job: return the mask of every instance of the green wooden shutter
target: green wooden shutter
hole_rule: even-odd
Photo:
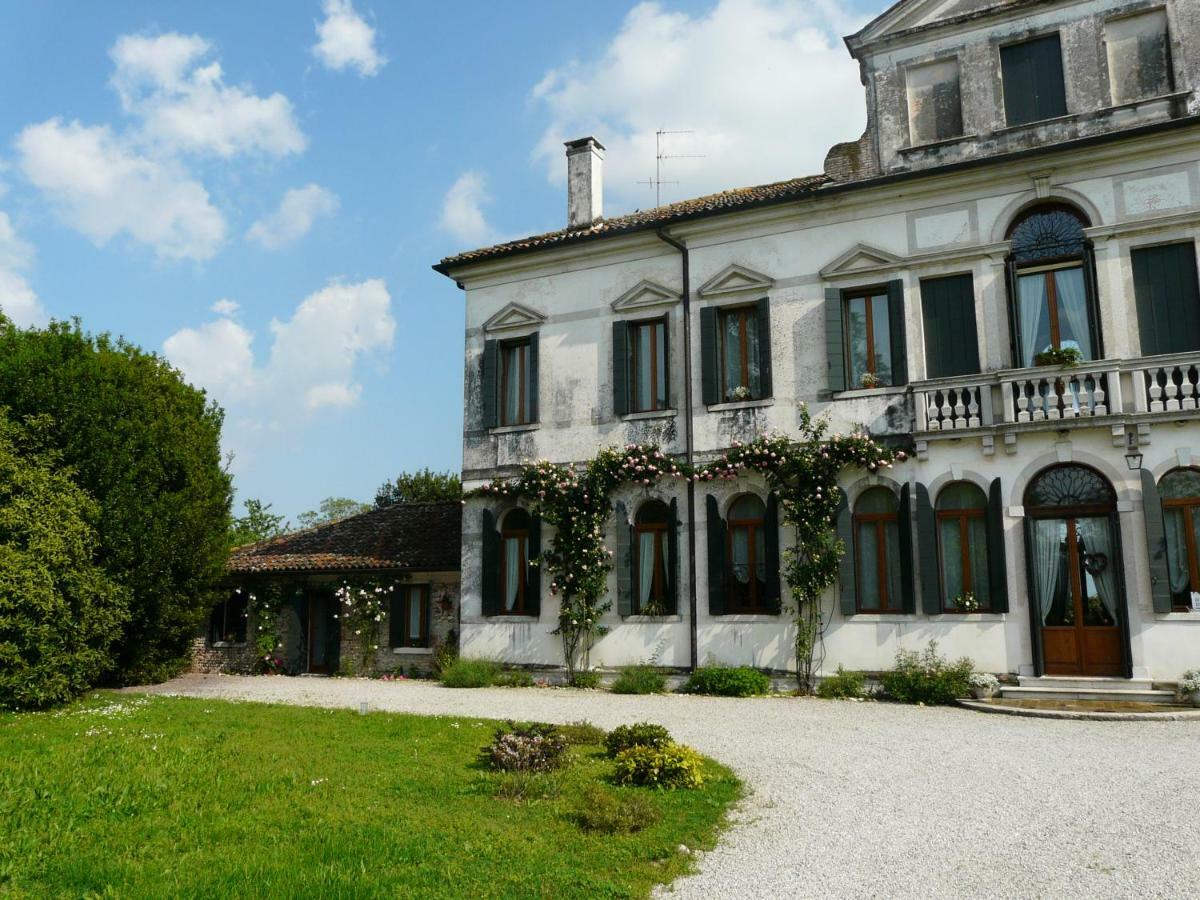
[[[928,489],[924,484],[916,484],[917,545],[921,576],[922,609],[925,614],[930,616],[942,614],[943,610],[938,548],[938,541],[936,515],[930,497]]]
[[[707,558],[709,613],[714,616],[724,615],[726,610],[725,585],[726,567],[725,563],[726,545],[726,529],[724,520],[721,518],[717,499],[711,494],[706,496],[707,542]]]
[[[501,593],[500,572],[501,539],[496,527],[495,515],[486,508],[482,513],[481,580],[481,610],[483,616],[496,616],[501,608],[500,597]]]
[[[1195,242],[1131,249],[1131,256],[1142,356],[1200,350],[1200,284],[1198,280]]]
[[[1060,36],[1056,33],[1047,36],[1001,48],[1001,57],[1006,126],[1014,126],[1067,115]]]
[[[613,362],[612,378],[614,414],[620,416],[627,414],[630,408],[630,359],[628,343],[630,328],[627,321],[618,321],[613,323],[612,334]]]
[[[991,611],[998,613],[1009,613],[1008,577],[1004,523],[1004,511],[1001,480],[998,476],[989,485],[986,526],[987,542],[988,571]]]
[[[892,377],[891,384],[897,386],[908,384],[906,325],[906,319],[903,281],[895,280],[887,284],[889,324],[889,335],[892,360]]]
[[[705,307],[700,309],[701,362],[702,401],[706,406],[720,402],[718,381],[717,312],[716,307]]]
[[[768,496],[764,521],[766,577],[767,592],[763,604],[771,614],[777,615],[781,613],[781,592],[779,532],[779,503],[777,493],[771,492]]]
[[[1021,331],[1021,319],[1019,309],[1019,303],[1017,265],[1016,259],[1011,256],[1006,260],[1005,277],[1007,288],[1008,302],[1007,306],[1010,335],[1010,343],[1011,365],[1015,368],[1033,365],[1031,360],[1025,360],[1020,337]]]
[[[623,617],[632,615],[633,579],[633,569],[634,565],[632,548],[633,542],[632,528],[629,522],[627,508],[623,502],[619,501],[614,506],[616,530],[616,545],[615,564],[617,583],[617,606],[619,615]]]
[[[900,558],[899,562],[902,609],[904,613],[915,613],[916,608],[915,595],[915,574],[913,560],[913,539],[912,506],[910,485],[906,482],[901,489],[898,516],[899,546]]]
[[[926,368],[926,377],[932,379],[980,372],[973,280],[971,274],[925,279],[920,282]]]
[[[541,595],[541,534],[542,522],[539,516],[532,516],[527,548],[527,554],[530,561],[536,560],[538,565],[527,565],[527,577],[525,599],[525,612],[535,618],[540,617]]]
[[[1045,673],[1042,627],[1043,622],[1038,603],[1034,559],[1034,520],[1028,516],[1024,517],[1024,534],[1026,563],[1027,601],[1031,631],[1031,641],[1033,653],[1033,668],[1035,676],[1040,677]]]
[[[495,428],[498,424],[499,378],[499,349],[497,340],[486,340],[484,346],[482,365],[482,394],[483,428]]]
[[[829,390],[833,392],[840,392],[846,390],[846,367],[842,294],[838,288],[828,288],[825,293],[825,302],[824,306],[827,359],[827,374]]]
[[[388,617],[389,641],[389,647],[395,648],[403,646],[403,602],[404,592],[408,590],[408,585],[403,585],[399,593],[393,592],[390,600]]]
[[[676,499],[672,498],[670,502],[670,509],[668,535],[668,548],[667,561],[669,586],[668,609],[669,614],[678,614],[679,604],[679,531],[678,504]]]
[[[528,420],[532,423],[539,422],[539,336],[536,332],[529,337],[529,378],[530,382]]]
[[[756,302],[756,321],[758,336],[758,362],[760,374],[761,396],[765,398],[773,397],[770,300],[765,296]]]
[[[1156,613],[1170,613],[1173,607],[1173,599],[1170,587],[1164,517],[1160,494],[1152,472],[1148,469],[1141,469],[1141,479],[1145,530],[1153,608]]]
[[[857,602],[855,560],[852,518],[845,493],[842,491],[836,514],[836,535],[843,545],[843,551],[839,564],[839,579],[840,609],[843,615],[850,616],[857,612]]]

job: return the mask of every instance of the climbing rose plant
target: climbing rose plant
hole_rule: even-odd
[[[374,671],[376,656],[379,646],[381,624],[390,612],[390,600],[400,579],[357,578],[344,580],[334,594],[340,611],[334,615],[357,640],[360,656],[359,674],[368,674]]]
[[[246,595],[247,601],[246,617],[255,629],[253,636],[259,669],[262,674],[278,674],[284,670],[283,647],[279,621],[282,608],[283,589],[280,584],[268,582],[253,589],[246,586],[237,587],[234,593]]]

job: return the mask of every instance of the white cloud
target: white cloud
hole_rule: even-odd
[[[211,311],[219,315],[227,317],[231,317],[237,314],[240,309],[240,305],[236,302],[226,298],[215,301],[210,308]]]
[[[252,391],[255,380],[252,333],[227,317],[202,325],[199,329],[184,328],[171,335],[163,344],[164,354],[182,371],[192,383],[202,386],[224,403],[233,403],[243,399]]]
[[[491,199],[487,193],[483,176],[475,171],[467,171],[456,180],[444,197],[439,224],[442,229],[462,243],[479,245],[495,239],[494,232],[486,220],[483,208]]]
[[[278,208],[253,224],[247,233],[247,238],[270,250],[278,249],[301,238],[308,233],[317,217],[324,215],[332,215],[339,207],[338,197],[327,189],[315,184],[310,184],[303,187],[286,191]]]
[[[142,120],[140,137],[174,151],[211,154],[227,159],[251,151],[279,157],[303,152],[307,141],[294,116],[291,102],[279,92],[263,98],[252,93],[249,88],[226,85],[219,61],[204,62],[212,54],[212,46],[200,36],[170,33],[152,37],[141,35],[122,35],[109,52],[116,69],[111,79],[126,112]]]
[[[7,214],[0,211],[0,311],[18,326],[25,327],[44,324],[47,316],[36,294],[24,277],[24,272],[32,265],[33,247],[19,238]]]
[[[655,171],[655,131],[661,127],[693,130],[694,134],[668,138],[666,153],[703,154],[704,158],[666,161],[663,178],[681,183],[663,187],[663,202],[724,189],[821,172],[824,155],[834,143],[858,138],[865,124],[864,96],[856,65],[838,38],[858,25],[838,12],[836,0],[721,0],[706,13],[694,16],[668,10],[656,2],[641,3],[628,13],[619,31],[599,57],[548,72],[531,94],[551,116],[536,151],[555,185],[566,180],[562,141],[592,134],[606,145],[606,210],[608,214],[654,205],[652,189],[635,184]]]
[[[47,195],[62,220],[101,246],[122,232],[154,249],[160,258],[204,260],[213,257],[224,239],[226,226],[222,215],[212,204],[204,186],[171,160],[157,160],[138,154],[116,137],[107,126],[85,126],[77,122],[65,124],[57,118],[25,128],[17,137],[18,164],[26,178]]]
[[[388,61],[376,48],[376,32],[354,9],[351,0],[325,0],[323,7],[325,19],[316,24],[317,42],[312,48],[312,52],[325,67],[339,71],[349,68],[356,69],[362,77],[374,76]]]

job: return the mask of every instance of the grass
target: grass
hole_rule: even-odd
[[[730,771],[709,760],[704,763],[708,780],[702,790],[663,792],[626,788],[644,795],[655,807],[654,823],[637,833],[608,835],[581,830],[575,817],[586,791],[611,775],[612,765],[597,745],[571,748],[572,762],[546,790],[515,789],[476,761],[497,723],[467,718],[417,716],[101,693],[54,713],[0,714],[0,897],[292,896],[351,897],[641,897],[687,870],[690,858],[676,847],[710,848],[740,787]]]

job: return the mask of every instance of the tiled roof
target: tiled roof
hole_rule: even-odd
[[[814,175],[763,185],[730,190],[609,219],[600,219],[590,227],[560,230],[461,253],[445,258],[433,268],[443,273],[455,267],[530,251],[659,227],[675,222],[798,198],[811,194],[829,180],[825,175]]]
[[[461,502],[448,503],[402,504],[374,510],[236,549],[231,554],[227,569],[234,574],[285,572],[353,571],[387,569],[459,570],[461,555]]]

